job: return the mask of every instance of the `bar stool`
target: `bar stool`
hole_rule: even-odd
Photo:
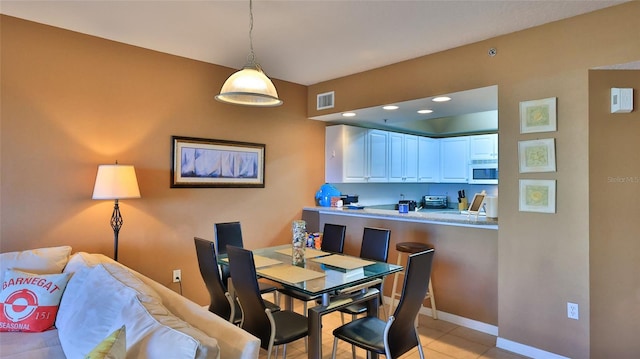
[[[397,265],[402,265],[403,253],[410,254],[416,253],[434,248],[426,244],[418,242],[402,242],[396,244],[396,249],[398,252]],[[396,292],[398,280],[398,276],[406,273],[403,271],[394,273],[393,286],[391,296],[391,300],[389,312],[390,314],[394,314],[394,304],[395,300],[400,298],[402,290],[401,287],[399,292]],[[425,299],[429,298],[431,306],[432,318],[437,320],[437,313],[431,277],[429,280],[428,290]]]

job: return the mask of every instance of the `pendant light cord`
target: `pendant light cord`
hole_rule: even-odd
[[[253,27],[253,17],[252,4],[252,0],[249,0],[250,20],[249,34],[250,48],[250,53],[248,57],[248,66],[259,69],[253,47],[252,37]]]

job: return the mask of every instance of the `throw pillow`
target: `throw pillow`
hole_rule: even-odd
[[[125,325],[116,330],[96,346],[84,359],[123,359],[126,355],[126,328]]]
[[[0,294],[0,332],[5,331],[40,332],[51,329],[55,321],[61,297],[69,278],[69,274],[34,274],[12,269],[7,269]]]
[[[69,246],[61,246],[57,247],[51,247],[29,250],[13,252],[9,252],[0,254],[0,282],[4,282],[5,271],[10,268],[17,269],[31,273],[47,274],[56,273],[61,273],[68,261],[72,248]]]

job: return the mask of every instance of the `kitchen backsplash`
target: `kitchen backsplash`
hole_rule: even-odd
[[[463,183],[429,184],[376,183],[332,183],[342,194],[354,194],[359,196],[358,204],[367,206],[397,203],[403,193],[405,199],[419,201],[423,195],[447,195],[450,209],[457,207],[457,195],[458,191],[464,189],[468,198],[472,198],[475,193],[479,193],[484,189],[489,196],[498,196],[498,185],[472,185]]]

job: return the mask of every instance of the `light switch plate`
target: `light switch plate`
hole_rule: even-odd
[[[630,113],[633,109],[633,88],[611,88],[611,113]]]

